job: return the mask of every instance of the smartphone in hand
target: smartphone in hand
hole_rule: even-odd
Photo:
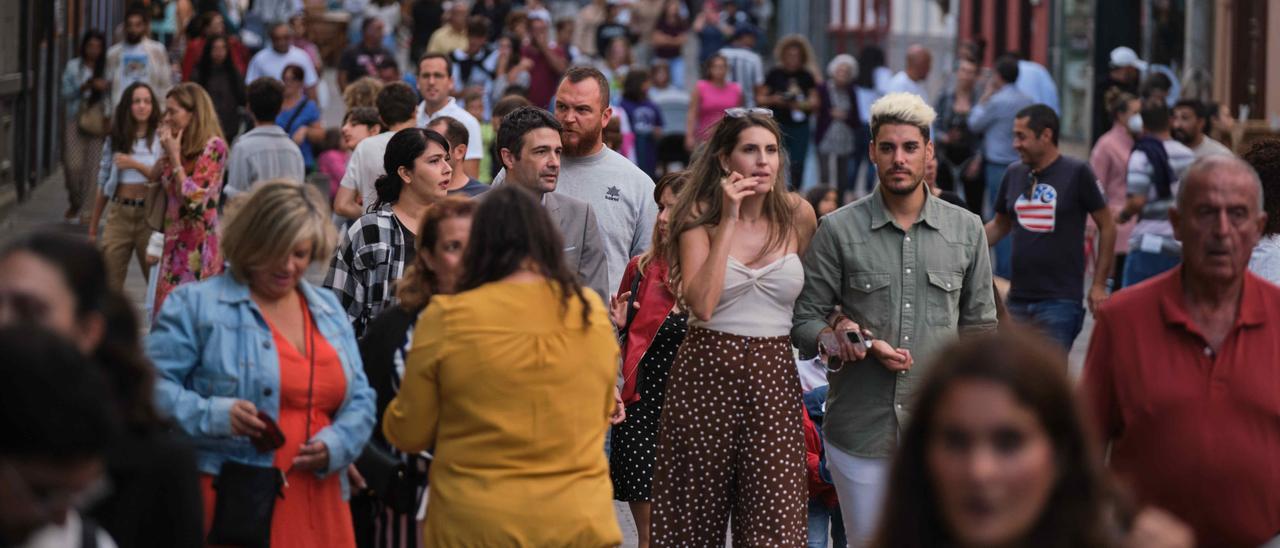
[[[251,441],[257,451],[263,453],[269,452],[278,449],[284,445],[285,439],[283,433],[276,422],[268,415],[263,411],[259,409],[257,413],[257,418],[265,424],[266,428],[262,434],[256,437],[250,437]]]
[[[868,339],[859,331],[856,330],[847,332],[847,336],[849,341],[869,350],[872,345],[872,340]]]

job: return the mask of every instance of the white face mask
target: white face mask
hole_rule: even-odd
[[[1126,125],[1130,132],[1136,135],[1141,134],[1143,130],[1143,121],[1140,114],[1133,114],[1128,120]]]

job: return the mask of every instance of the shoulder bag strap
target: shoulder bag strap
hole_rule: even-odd
[[[637,311],[634,305],[636,301],[639,284],[643,277],[643,272],[637,270],[636,276],[632,281],[630,292],[627,303],[627,311],[626,320],[622,329],[623,334],[628,333]]]
[[[302,99],[296,107],[294,112],[289,119],[284,128],[292,139],[292,133],[296,128],[292,127],[309,101],[309,98],[304,94]]]

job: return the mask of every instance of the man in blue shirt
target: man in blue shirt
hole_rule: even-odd
[[[975,134],[981,134],[984,174],[986,188],[983,206],[983,219],[988,221],[993,217],[995,199],[1005,172],[1009,165],[1018,160],[1019,156],[1013,145],[1013,128],[1016,114],[1024,108],[1033,104],[1032,100],[1016,88],[1019,73],[1017,58],[1006,55],[997,60],[995,71],[979,104],[973,107],[968,119],[968,125]],[[1011,244],[1006,240],[995,246],[995,276],[1008,279],[1011,275]]]

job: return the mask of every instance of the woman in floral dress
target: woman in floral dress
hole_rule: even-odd
[[[173,88],[167,95],[164,120],[159,132],[164,155],[156,165],[167,200],[164,224],[164,244],[153,310],[158,313],[166,296],[180,284],[203,279],[219,274],[224,268],[218,245],[218,224],[217,205],[220,199],[228,147],[222,135],[218,118],[210,97],[199,85],[184,82]]]

